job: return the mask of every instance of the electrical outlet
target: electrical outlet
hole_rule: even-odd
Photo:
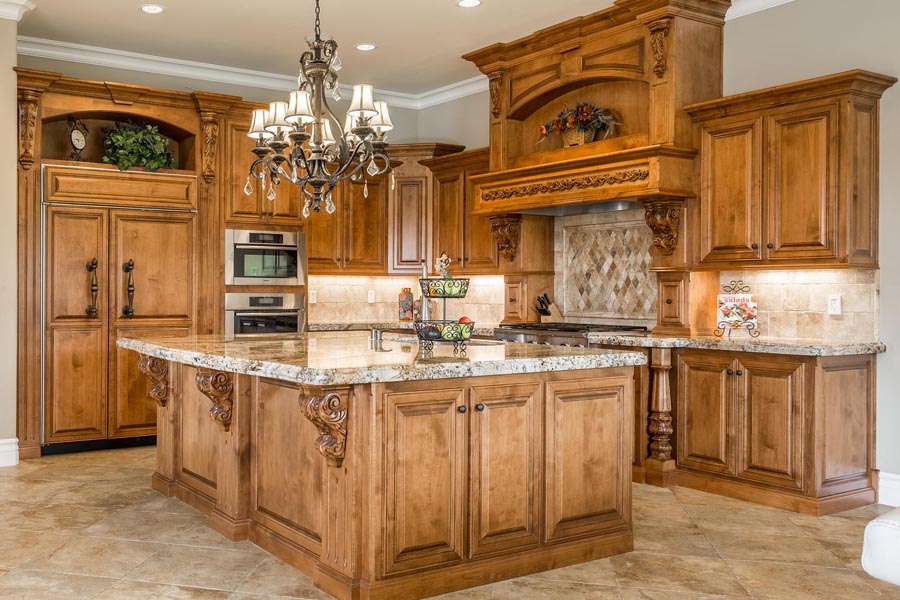
[[[367,295],[367,302],[370,303],[375,303],[375,291],[373,290],[368,290]]]
[[[842,298],[840,294],[829,294],[828,297],[827,310],[827,314],[832,315],[842,315]]]
[[[309,290],[309,299],[308,297],[309,304],[316,304],[317,302],[317,291],[315,290]]]

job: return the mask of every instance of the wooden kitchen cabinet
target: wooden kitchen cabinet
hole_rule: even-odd
[[[716,267],[877,266],[878,206],[878,114],[880,97],[897,79],[862,71],[852,71],[687,106],[695,124],[695,142],[700,149],[699,266]]]
[[[143,335],[153,333],[183,335],[192,332],[196,301],[194,294],[196,246],[196,214],[187,212],[94,208],[79,206],[55,205],[46,207],[46,335],[44,386],[45,412],[44,443],[59,443],[154,435],[156,430],[156,405],[148,399],[148,382],[137,367],[137,355],[117,349],[115,339],[130,332]],[[156,174],[162,184],[172,176]]]
[[[818,515],[829,514],[874,502],[874,356],[810,357],[688,349],[678,351],[676,453],[680,484],[777,507]]]

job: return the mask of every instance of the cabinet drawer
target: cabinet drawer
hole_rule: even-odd
[[[659,283],[658,306],[658,318],[659,322],[667,325],[683,325],[686,311],[684,306],[685,300],[685,287],[683,278],[680,277],[676,280],[667,281],[661,279]]]
[[[196,209],[196,177],[192,176],[161,173],[133,172],[121,172],[117,170],[47,166],[44,175],[45,202],[126,207],[145,207],[190,210]]]
[[[505,285],[504,310],[504,321],[521,321],[527,319],[527,308],[525,304],[525,300],[527,291],[527,283],[523,280],[517,280],[510,278]]]

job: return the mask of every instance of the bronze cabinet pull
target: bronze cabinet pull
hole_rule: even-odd
[[[91,303],[85,310],[87,315],[92,318],[96,318],[98,314],[97,301],[99,288],[97,276],[98,262],[98,258],[94,258],[86,264],[86,268],[87,272],[91,273],[91,281],[90,285],[91,297]]]
[[[133,318],[135,313],[134,308],[134,294],[135,290],[134,279],[134,271],[135,265],[133,259],[131,259],[122,266],[123,272],[128,273],[127,293],[128,297],[128,304],[123,309],[123,315],[127,318]]]
[[[460,413],[466,413],[467,411],[467,407],[464,405],[457,407],[457,411]]]
[[[475,409],[480,412],[485,410],[485,406],[483,403],[479,403],[475,405]]]

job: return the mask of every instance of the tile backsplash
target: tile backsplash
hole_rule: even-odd
[[[729,271],[720,273],[720,284],[725,285],[736,280],[742,280],[756,296],[759,312],[758,326],[762,335],[775,338],[793,338],[842,341],[872,341],[877,339],[878,271],[849,269],[812,269],[807,270],[749,271]],[[827,315],[827,298],[829,294],[840,294],[842,298],[842,315]]]
[[[655,274],[650,272],[652,235],[645,222],[643,209],[558,217],[555,223],[555,299],[566,318],[582,320],[603,319],[622,319],[653,322],[656,318],[657,283]]]
[[[310,290],[316,290],[317,302],[309,305],[309,323],[394,322],[398,320],[398,294],[403,287],[412,288],[416,300],[421,296],[417,276],[405,276],[380,277],[311,275],[308,282]],[[464,315],[474,320],[480,326],[494,326],[503,320],[504,281],[502,276],[471,276],[469,291],[465,300],[447,300],[447,318],[457,318]],[[368,290],[375,290],[375,303],[367,303]],[[436,301],[439,308],[441,301]]]

